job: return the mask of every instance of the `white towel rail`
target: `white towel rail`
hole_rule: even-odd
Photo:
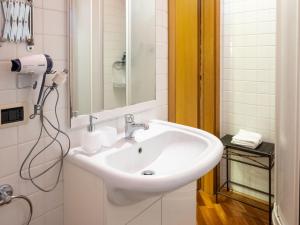
[[[15,43],[17,44],[22,42],[26,42],[28,47],[26,48],[31,51],[34,45],[33,36],[33,0],[0,0],[1,11],[3,22],[0,26],[2,32],[0,35],[0,48],[2,43],[7,42]]]

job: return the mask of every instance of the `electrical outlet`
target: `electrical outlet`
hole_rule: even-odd
[[[4,105],[0,105],[0,128],[5,128],[9,127],[18,126],[27,123],[28,119],[28,104],[24,102],[20,103],[19,103]]]

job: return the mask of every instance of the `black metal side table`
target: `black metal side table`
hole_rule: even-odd
[[[233,135],[226,135],[221,138],[224,147],[223,159],[226,159],[226,180],[220,187],[219,182],[219,176],[216,176],[217,191],[216,192],[216,202],[218,202],[218,195],[222,195],[235,200],[239,201],[243,203],[262,210],[265,210],[242,200],[233,198],[232,196],[221,191],[226,187],[227,192],[230,191],[230,184],[236,185],[245,188],[268,196],[268,200],[269,224],[272,224],[272,189],[271,183],[272,177],[271,172],[274,165],[275,153],[274,155],[275,145],[272,143],[263,142],[258,148],[254,149],[248,148],[233,144],[231,142]],[[232,161],[262,169],[268,171],[268,192],[263,191],[240,183],[235,182],[230,179],[229,166],[229,161]],[[264,158],[268,159],[268,163],[266,164],[259,161],[259,160]]]

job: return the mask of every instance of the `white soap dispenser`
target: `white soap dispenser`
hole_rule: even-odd
[[[81,144],[82,147],[87,153],[92,154],[96,152],[101,149],[102,146],[101,141],[101,134],[100,132],[95,130],[95,126],[93,122],[94,119],[98,119],[99,118],[92,116],[94,115],[90,115],[89,118],[89,124],[87,128],[87,131],[84,131],[82,135]]]

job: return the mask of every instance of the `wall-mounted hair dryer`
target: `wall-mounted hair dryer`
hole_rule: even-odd
[[[55,189],[59,182],[59,179],[62,172],[63,161],[70,149],[71,144],[70,139],[67,133],[61,130],[61,127],[57,111],[60,93],[59,93],[58,86],[62,85],[66,80],[68,71],[58,72],[52,71],[53,66],[53,62],[50,56],[43,54],[38,55],[34,55],[12,60],[11,59],[12,65],[11,71],[20,73],[21,74],[27,74],[32,75],[33,81],[33,92],[32,90],[34,105],[34,113],[30,117],[31,120],[37,116],[40,118],[41,127],[39,137],[23,161],[19,170],[20,177],[24,180],[31,181],[34,186],[40,190],[45,192],[49,192]],[[32,167],[32,162],[36,160],[38,155],[44,154],[53,144],[57,145],[61,152],[56,160],[38,174],[31,173]],[[49,172],[56,167],[59,169],[57,173],[56,183],[50,187],[43,187],[35,181]],[[56,100],[53,109],[54,111],[55,123],[46,116],[43,112],[45,104],[51,93]],[[39,149],[40,145],[39,144],[43,133],[47,134],[51,141],[46,146]],[[54,75],[51,81],[46,83],[47,74],[52,74]],[[60,141],[63,136],[68,140],[66,145]],[[27,169],[26,175],[22,172]],[[30,165],[26,168],[25,165]]]
[[[31,74],[33,77],[33,87],[34,91],[33,96],[34,108],[34,112],[35,116],[38,113],[40,106],[43,93],[47,74],[51,74],[53,66],[53,62],[50,56],[45,54],[39,54],[37,55],[33,55],[11,60],[12,64],[11,71],[13,72],[17,72],[23,74]]]

